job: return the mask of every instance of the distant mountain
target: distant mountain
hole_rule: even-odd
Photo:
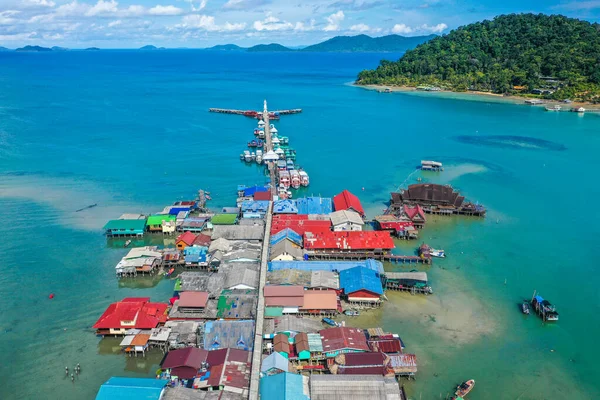
[[[390,35],[374,38],[363,34],[355,36],[338,36],[317,44],[306,47],[300,51],[325,52],[400,52],[415,48],[415,47],[436,37],[435,35],[408,37],[397,35]]]
[[[232,51],[236,51],[245,50],[245,48],[243,48],[237,45],[233,44],[227,44],[223,45],[218,45],[208,48],[208,50],[213,50]]]
[[[96,47],[95,47],[92,47],[84,49],[86,51],[98,51],[101,49]]]
[[[5,47],[0,46],[0,51],[8,51],[9,49]]]
[[[53,51],[65,51],[69,50],[68,48],[56,46],[54,46],[50,49]]]
[[[269,44],[261,44],[251,47],[246,50],[249,52],[286,52],[293,51],[293,50],[282,45],[276,43],[273,43]]]
[[[21,52],[48,52],[53,51],[51,50],[53,49],[39,46],[34,46],[28,45],[21,48],[17,48],[16,51]]]
[[[158,47],[151,45],[147,45],[140,48],[138,49],[141,50],[163,50],[166,48],[162,47]]]

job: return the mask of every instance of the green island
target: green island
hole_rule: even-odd
[[[509,14],[460,27],[446,35],[432,39],[407,52],[396,62],[382,60],[376,70],[365,70],[359,73],[356,83],[360,85],[388,85],[412,87],[424,90],[477,91],[501,94],[508,94],[557,100],[569,100],[600,104],[600,24],[588,22],[559,15],[529,14]]]

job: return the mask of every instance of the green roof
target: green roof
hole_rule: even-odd
[[[157,225],[161,225],[163,221],[176,221],[176,216],[172,215],[150,215],[147,220],[146,225],[153,225],[151,226]]]
[[[180,278],[177,278],[176,283],[175,281],[174,291],[181,291],[182,283]]]
[[[265,310],[264,316],[267,317],[279,317],[283,315],[283,307],[266,307]]]
[[[215,214],[211,219],[211,223],[214,225],[233,225],[237,222],[237,218],[238,218],[236,214]]]
[[[139,230],[143,231],[145,227],[146,221],[143,219],[130,220],[124,219],[119,219],[117,220],[110,220],[104,227],[105,230]]]

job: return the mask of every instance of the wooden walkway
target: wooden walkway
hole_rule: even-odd
[[[398,263],[432,264],[432,258],[422,258],[418,256],[384,254],[368,252],[362,253],[351,253],[333,252],[331,253],[308,253],[308,258],[314,260],[346,260],[350,261],[354,260],[358,261],[370,258],[385,262]]]

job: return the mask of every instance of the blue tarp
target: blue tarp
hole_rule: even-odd
[[[102,385],[96,397],[96,400],[159,400],[164,389],[168,381],[164,380],[149,378],[138,378],[112,377]]]
[[[269,188],[265,186],[251,186],[253,187],[248,187],[244,189],[244,196],[252,196],[257,192],[268,192],[269,190]]]
[[[178,206],[176,207],[171,207],[170,211],[169,212],[170,215],[177,215],[179,212],[184,211],[190,211],[190,207]]]
[[[302,246],[303,242],[302,236],[297,233],[290,228],[286,228],[275,234],[271,236],[270,241],[271,247],[283,240],[287,239],[291,241],[299,246]]]
[[[340,287],[347,295],[356,291],[365,290],[375,293],[379,295],[383,294],[383,290],[380,275],[376,272],[370,269],[363,267],[355,267],[340,272]]]
[[[302,375],[287,372],[274,375],[266,376],[261,378],[259,387],[261,400],[309,400],[309,398],[304,392],[303,379]]]
[[[241,209],[243,213],[249,212],[262,213],[266,213],[268,209],[269,205],[269,201],[243,201],[241,205]]]
[[[342,271],[359,266],[366,268],[381,274],[384,272],[383,265],[381,262],[373,259],[366,259],[368,260],[356,261],[273,261],[268,264],[268,270],[273,271],[287,269],[292,269],[308,271],[317,271],[321,270],[328,271]]]
[[[298,210],[298,214],[329,214],[333,211],[332,200],[331,198],[311,197],[301,198],[296,200],[296,205]]]
[[[273,213],[276,214],[296,214],[298,213],[298,209],[295,201],[293,200],[285,199],[287,200],[279,200],[274,202],[273,209]]]
[[[537,295],[536,294],[535,299],[537,302],[538,303],[542,303],[544,300],[541,296]]]

